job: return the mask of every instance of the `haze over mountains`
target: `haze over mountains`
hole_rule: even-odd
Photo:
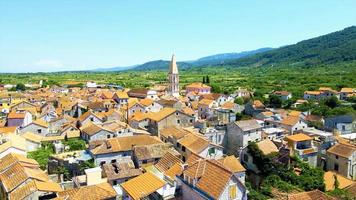
[[[213,66],[222,67],[226,66],[235,67],[249,66],[253,67],[281,65],[281,64],[289,66],[311,66],[316,65],[350,61],[356,60],[356,26],[352,26],[342,30],[321,36],[299,42],[298,43],[273,49],[274,48],[263,48],[251,51],[247,51],[238,53],[226,53],[213,55],[200,58],[196,60],[190,61],[177,62],[180,69],[184,69],[194,67],[202,67]],[[135,70],[168,70],[169,60],[157,60],[138,65],[124,67],[104,68],[93,70],[96,71],[112,71]]]
[[[177,65],[178,63],[180,69],[182,69],[192,67],[211,66],[220,65],[227,61],[233,60],[251,55],[268,51],[274,49],[272,48],[260,48],[260,49],[249,51],[245,51],[238,53],[227,53],[217,54],[200,58],[196,60],[188,61],[177,62]],[[170,61],[166,60],[154,60],[156,61],[151,61],[138,65],[136,65],[124,67],[102,68],[96,69],[93,71],[101,71],[103,72],[108,71],[106,72],[113,71],[122,71],[131,69],[134,70],[162,70],[167,69]]]

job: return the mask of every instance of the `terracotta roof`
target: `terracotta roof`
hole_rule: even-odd
[[[103,165],[103,171],[109,181],[114,180],[121,179],[125,179],[135,177],[142,174],[142,173],[141,169],[136,169],[134,164],[132,160],[127,161],[129,162],[110,163],[106,164]]]
[[[345,190],[351,194],[352,196],[356,196],[356,183],[353,184],[345,188]]]
[[[122,99],[126,99],[130,97],[128,95],[127,92],[119,91],[115,93],[118,97],[118,98]]]
[[[223,166],[233,173],[242,172],[246,171],[246,170],[242,165],[240,162],[235,156],[231,155],[232,156],[227,156],[218,160],[222,165]]]
[[[191,84],[184,86],[187,88],[193,88],[204,89],[208,89],[212,87],[209,86],[199,82],[194,82],[196,83],[191,83]]]
[[[188,168],[182,172],[184,175],[196,180],[197,181],[195,186],[206,193],[210,196],[215,199],[219,199],[226,186],[229,182],[233,174],[233,173],[223,167],[219,164],[213,161],[203,159],[199,159],[194,162],[190,164],[188,164]]]
[[[290,92],[286,91],[274,91],[273,94],[282,96],[286,96],[290,95]]]
[[[168,170],[174,165],[178,163],[182,163],[181,159],[178,157],[179,153],[169,150],[164,155],[155,165],[155,166],[158,170],[162,172],[166,172]]]
[[[48,123],[45,121],[41,119],[38,119],[32,122],[32,123],[43,127],[48,128]]]
[[[181,163],[177,163],[175,164],[170,168],[166,171],[165,170],[164,175],[168,177],[172,180],[174,180],[177,175],[181,175],[183,171],[183,167]]]
[[[139,102],[140,104],[147,107],[147,106],[151,106],[152,105],[154,101],[152,99],[146,98],[145,99],[141,99]]]
[[[182,109],[182,112],[188,115],[193,116],[195,113],[193,109],[189,107],[186,107]]]
[[[0,145],[0,153],[2,153],[6,151],[7,150],[12,147],[25,152],[26,150],[26,140],[20,136],[15,134],[12,134],[8,136],[8,140]]]
[[[281,124],[290,126],[294,126],[300,119],[299,117],[293,116],[288,116],[282,120],[281,123]]]
[[[153,144],[162,143],[157,137],[145,135],[133,135],[135,136],[130,136],[114,138],[108,139],[104,141],[101,142],[103,143],[91,150],[91,151],[94,155],[110,153],[125,151],[129,151],[132,150],[133,146],[142,145],[146,145]]]
[[[10,193],[9,198],[10,199],[18,200],[23,199],[24,199],[33,193],[37,191],[48,192],[57,192],[62,191],[62,189],[58,183],[53,182],[49,181],[47,182],[43,182],[32,180],[20,186]]]
[[[10,153],[8,154],[2,158],[0,158],[0,173],[9,167],[16,163],[20,163],[21,165],[26,166],[39,167],[38,162],[33,159],[26,158],[25,156],[18,154],[12,153]]]
[[[137,200],[141,199],[147,196],[161,188],[166,184],[165,182],[150,172],[147,172],[143,174],[128,181],[121,184],[122,187],[128,194],[132,199]]]
[[[180,144],[189,150],[194,153],[199,153],[206,149],[209,146],[210,142],[206,139],[193,133],[189,133],[179,140],[178,141]]]
[[[172,114],[176,112],[177,110],[173,108],[163,108],[163,109],[158,112],[157,112],[153,115],[150,116],[150,120],[151,119],[154,121],[158,122],[162,120]]]
[[[114,198],[118,195],[117,194],[113,188],[109,183],[100,183],[100,184],[88,186],[83,186],[83,187],[65,190],[57,193],[58,197],[62,198],[66,200],[80,200],[84,199],[89,200],[103,200],[107,199]]]
[[[343,176],[331,171],[329,171],[324,173],[324,176],[325,190],[328,191],[335,189],[335,175],[339,185],[338,189],[343,189],[350,186],[355,183],[355,182]]]
[[[276,145],[270,140],[269,139],[265,139],[265,140],[258,142],[257,145],[261,151],[262,151],[264,155],[269,155],[267,154],[278,152],[278,149]]]
[[[91,123],[87,126],[85,126],[82,130],[83,133],[85,133],[90,136],[94,135],[100,131],[105,130],[103,131],[112,132],[111,130],[108,130],[99,125],[92,123]]]
[[[6,133],[4,134],[9,133],[15,133],[15,132],[17,128],[16,126],[13,126],[9,127],[0,127],[0,133]]]
[[[227,109],[231,110],[235,108],[236,104],[232,102],[228,102],[224,103],[221,107],[221,108],[226,109]]]
[[[155,144],[145,145],[135,146],[133,149],[135,155],[138,160],[145,160],[159,158],[163,157],[165,153],[169,150],[170,146],[168,144],[164,143],[159,143]]]
[[[351,157],[356,150],[356,146],[352,145],[348,145],[339,143],[337,144],[336,144],[327,150],[327,153],[329,153],[337,155],[342,157],[347,158]]]
[[[265,105],[259,100],[254,100],[253,102],[253,106],[254,108],[263,109],[265,108]]]
[[[304,94],[313,95],[319,95],[322,93],[319,91],[305,91]]]
[[[214,100],[207,99],[203,99],[199,101],[198,105],[210,106],[214,101]]]
[[[337,200],[334,198],[329,196],[322,192],[318,190],[315,190],[307,192],[302,192],[294,194],[292,194],[288,195],[288,200]]]
[[[160,135],[165,137],[166,138],[171,137],[169,136],[176,138],[176,139],[180,139],[186,135],[187,134],[189,134],[189,131],[185,130],[186,129],[179,128],[175,126],[171,126],[166,128],[165,128],[160,131]]]
[[[313,139],[309,136],[305,134],[301,133],[293,135],[291,135],[286,137],[288,141],[289,140],[295,142],[296,142],[304,141],[311,140]]]
[[[19,113],[15,111],[11,111],[8,115],[7,118],[10,119],[21,119],[25,118],[25,112],[23,112]]]
[[[293,110],[289,112],[288,115],[291,116],[298,117],[302,114],[301,113],[300,111]]]
[[[354,92],[353,88],[342,88],[340,92],[347,93],[353,93]]]
[[[238,127],[244,131],[247,131],[255,129],[262,128],[262,126],[254,119],[249,119],[251,120],[246,120],[236,121],[235,123]]]
[[[102,119],[99,117],[89,110],[89,111],[86,112],[77,119],[82,122],[83,121],[87,119],[90,115],[92,115],[99,119]]]

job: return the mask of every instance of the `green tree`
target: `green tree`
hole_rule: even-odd
[[[23,83],[20,83],[16,84],[16,90],[19,91],[25,91],[26,89],[25,85]]]
[[[85,141],[81,140],[82,139],[73,138],[71,139],[66,140],[68,141],[63,141],[63,143],[65,146],[69,146],[69,151],[84,150],[86,149],[86,145]]]
[[[274,108],[280,108],[282,105],[282,101],[280,97],[276,95],[270,95],[268,99],[268,103],[269,105],[270,106]]]
[[[338,101],[337,97],[333,96],[331,97],[326,99],[324,103],[325,105],[331,108],[334,108],[339,106],[340,104],[339,99]]]
[[[236,97],[238,98],[235,98],[234,103],[241,105],[245,104],[244,103],[244,99],[240,97]]]

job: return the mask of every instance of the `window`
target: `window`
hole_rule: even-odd
[[[108,140],[111,136],[109,135],[107,135]]]
[[[143,164],[147,164],[147,160],[143,160],[142,162]]]
[[[339,165],[338,164],[334,164],[334,170],[337,171],[339,170]]]
[[[101,163],[100,161],[100,166],[102,166],[107,162],[103,161]]]
[[[193,123],[193,119],[190,119],[190,123]]]
[[[335,159],[338,159],[338,155],[335,155]]]
[[[41,129],[37,129],[37,133],[41,133],[43,131]]]
[[[342,125],[342,131],[345,131],[345,125]]]
[[[180,120],[177,120],[177,123],[180,124]]]
[[[186,149],[183,145],[182,147],[182,151],[185,152],[186,150]]]
[[[94,118],[92,117],[89,119],[92,121],[94,121]]]
[[[117,185],[117,181],[115,179],[113,182],[113,185]]]
[[[112,162],[110,163],[116,163],[116,159],[114,159],[110,161]]]
[[[232,184],[234,185],[230,185],[229,188],[229,199],[231,200],[236,199],[236,192],[237,194],[236,184]]]

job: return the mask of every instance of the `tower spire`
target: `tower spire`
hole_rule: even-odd
[[[178,74],[178,67],[177,67],[175,55],[173,53],[171,60],[169,71],[170,74]]]

